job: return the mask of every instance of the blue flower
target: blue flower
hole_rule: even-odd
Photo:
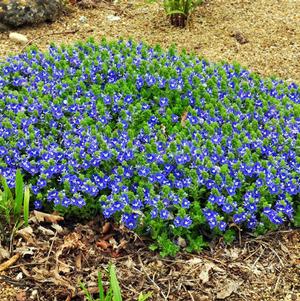
[[[190,227],[192,223],[192,219],[188,216],[186,216],[182,219],[181,224],[181,226],[185,228],[189,228]]]
[[[164,209],[160,211],[160,217],[164,220],[168,219],[169,218],[169,214],[170,214],[168,210]]]
[[[159,103],[161,107],[165,107],[168,106],[168,98],[164,97],[162,99],[161,97]]]
[[[227,226],[226,222],[222,221],[221,220],[218,224],[218,227],[220,231],[225,231]]]

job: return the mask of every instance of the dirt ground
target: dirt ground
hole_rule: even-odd
[[[244,66],[265,76],[273,75],[300,83],[300,0],[207,0],[194,12],[187,29],[182,29],[171,27],[162,7],[159,3],[147,3],[147,0],[120,0],[113,3],[101,2],[96,8],[83,10],[75,7],[69,16],[63,16],[55,23],[20,29],[17,31],[26,35],[31,43],[35,43],[42,49],[47,48],[50,42],[54,40],[57,44],[64,43],[69,43],[92,36],[99,40],[103,35],[110,39],[131,37],[138,41],[142,40],[152,45],[158,43],[166,47],[173,43],[177,44],[179,48],[185,48],[213,61],[225,60],[231,62],[236,61]],[[8,39],[8,33],[0,33],[0,57],[4,57],[9,53],[17,53],[23,49],[23,45],[18,45]],[[111,16],[121,17],[116,21],[111,21]],[[72,31],[77,33],[66,33]]]
[[[256,238],[243,233],[240,241],[229,247],[225,246],[222,240],[212,242],[211,248],[198,255],[180,254],[175,258],[163,258],[147,249],[147,239],[138,237],[122,229],[112,227],[108,230],[98,221],[93,221],[88,224],[68,225],[64,222],[42,222],[33,215],[29,228],[19,231],[11,245],[12,253],[8,254],[9,243],[0,245],[0,265],[7,262],[11,256],[16,256],[16,261],[0,273],[0,301],[22,301],[31,300],[58,301],[83,300],[83,294],[79,286],[80,281],[84,282],[92,293],[96,291],[98,271],[104,272],[110,261],[116,263],[124,300],[135,301],[140,292],[153,292],[150,300],[199,301],[221,300],[240,301],[300,301],[300,236],[299,229],[283,230]],[[165,47],[173,43],[182,48],[195,52],[211,61],[237,61],[244,66],[265,76],[274,75],[290,81],[300,82],[300,0],[208,0],[195,11],[187,29],[180,29],[170,26],[161,6],[156,3],[151,4],[138,1],[122,1],[113,3],[100,3],[96,8],[83,10],[73,7],[73,13],[62,17],[55,23],[23,28],[16,31],[27,36],[30,44],[35,44],[41,49],[46,49],[51,42],[62,43],[71,43],[92,36],[97,40],[104,36],[111,39],[132,37],[152,45],[158,43]],[[0,33],[0,57],[4,58],[10,53],[18,53],[24,49],[24,45],[19,45],[8,39],[8,33]],[[111,21],[112,16],[118,16],[119,20]]]

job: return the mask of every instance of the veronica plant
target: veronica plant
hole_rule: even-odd
[[[166,52],[158,46],[153,48],[131,41],[103,42],[98,44],[91,40],[85,43],[81,42],[74,46],[50,47],[49,52],[44,53],[32,48],[27,52],[0,62],[0,173],[5,177],[10,188],[14,187],[16,170],[20,169],[34,196],[34,207],[39,208],[54,205],[55,209],[66,212],[101,212],[106,219],[113,218],[130,229],[153,237],[164,255],[175,254],[182,246],[189,251],[200,251],[205,245],[203,238],[223,234],[231,241],[236,227],[260,233],[294,221],[300,199],[300,90],[298,85],[271,78],[263,79],[236,64],[214,64],[184,52],[179,54],[173,46]]]

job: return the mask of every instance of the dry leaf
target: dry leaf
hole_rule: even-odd
[[[133,270],[132,269],[135,265],[135,264],[131,257],[127,257],[129,258],[124,262],[124,264],[129,270]]]
[[[108,222],[107,222],[103,225],[102,229],[102,233],[104,234],[107,234],[109,231],[111,227],[111,224]]]
[[[16,251],[22,255],[23,258],[26,255],[34,256],[32,255],[34,255],[34,251],[38,249],[35,247],[29,247],[25,245],[25,246],[20,247],[16,248]]]
[[[187,246],[186,240],[184,238],[180,237],[178,237],[178,241],[177,242],[179,246],[183,248]]]
[[[59,273],[63,273],[65,274],[70,273],[71,269],[69,265],[61,261],[60,261],[57,267],[57,269]]]
[[[64,237],[64,244],[62,245],[62,249],[66,248],[70,248],[72,249],[76,248],[83,249],[85,248],[85,246],[81,241],[81,237],[78,233],[74,232],[73,232]]]
[[[215,264],[208,262],[207,264],[206,262],[201,270],[199,277],[199,278],[202,282],[203,284],[208,282],[209,280],[209,272],[215,265]]]
[[[63,228],[59,225],[55,223],[50,226],[58,232],[58,233],[62,233],[64,231]]]
[[[5,249],[1,247],[0,248],[0,262],[4,259],[8,259],[10,257],[10,253]]]
[[[217,299],[224,299],[228,297],[239,288],[239,287],[242,283],[243,282],[238,282],[231,280],[227,280],[227,283],[223,286],[221,290],[217,292]]]
[[[187,263],[189,265],[196,265],[204,263],[202,262],[204,261],[200,258],[196,257],[193,258],[188,260]]]
[[[40,231],[45,235],[47,235],[54,236],[55,234],[53,231],[42,226],[39,226],[38,229]]]
[[[186,111],[184,112],[183,113],[181,117],[181,126],[185,127],[186,123],[187,115],[188,117],[188,112]]]
[[[26,301],[27,300],[26,297],[26,292],[25,291],[21,291],[17,293],[16,296],[16,300],[19,301]]]
[[[124,240],[126,239],[121,239],[117,249],[119,252],[121,249],[125,249],[127,245],[128,241]]]
[[[87,289],[90,294],[95,294],[99,293],[99,288],[97,287],[88,287]],[[82,291],[78,292],[77,296],[86,296],[86,295],[85,291]]]
[[[101,248],[101,249],[105,250],[107,249],[111,246],[110,243],[104,240],[98,240],[100,241],[96,242],[96,246]]]
[[[31,244],[35,244],[34,236],[33,231],[33,229],[29,226],[26,227],[21,229],[16,232],[16,234],[20,236],[29,243]]]
[[[75,263],[76,269],[80,271],[82,268],[82,256],[80,252],[75,258]]]
[[[21,280],[23,278],[23,274],[21,271],[20,274],[19,272],[15,278],[17,280]]]
[[[116,240],[112,237],[110,237],[108,241],[109,241],[110,245],[114,248],[112,249],[116,249],[114,250],[118,249],[118,244]]]
[[[33,213],[36,218],[38,222],[45,222],[56,223],[64,220],[64,217],[57,215],[44,213],[39,211],[34,210]]]

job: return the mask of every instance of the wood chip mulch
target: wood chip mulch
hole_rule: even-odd
[[[148,249],[149,241],[112,224],[107,223],[103,225],[100,220],[94,220],[86,224],[71,225],[57,219],[44,220],[40,218],[42,213],[34,212],[29,226],[18,231],[12,244],[12,254],[8,256],[8,246],[0,248],[0,257],[5,253],[7,258],[2,258],[2,266],[18,253],[16,262],[8,264],[0,274],[0,289],[1,301],[17,301],[36,300],[45,301],[56,300],[61,301],[84,300],[84,295],[79,286],[80,282],[85,283],[91,293],[97,293],[97,275],[99,271],[104,275],[104,285],[108,285],[106,272],[109,262],[115,263],[122,291],[123,300],[137,300],[140,293],[152,292],[152,301],[168,300],[173,301],[199,301],[222,300],[238,301],[242,300],[289,301],[300,300],[300,230],[283,230],[255,238],[248,235],[242,235],[242,241],[226,247],[222,240],[213,242],[210,250],[205,250],[199,255],[182,253],[174,258],[163,258]]]

